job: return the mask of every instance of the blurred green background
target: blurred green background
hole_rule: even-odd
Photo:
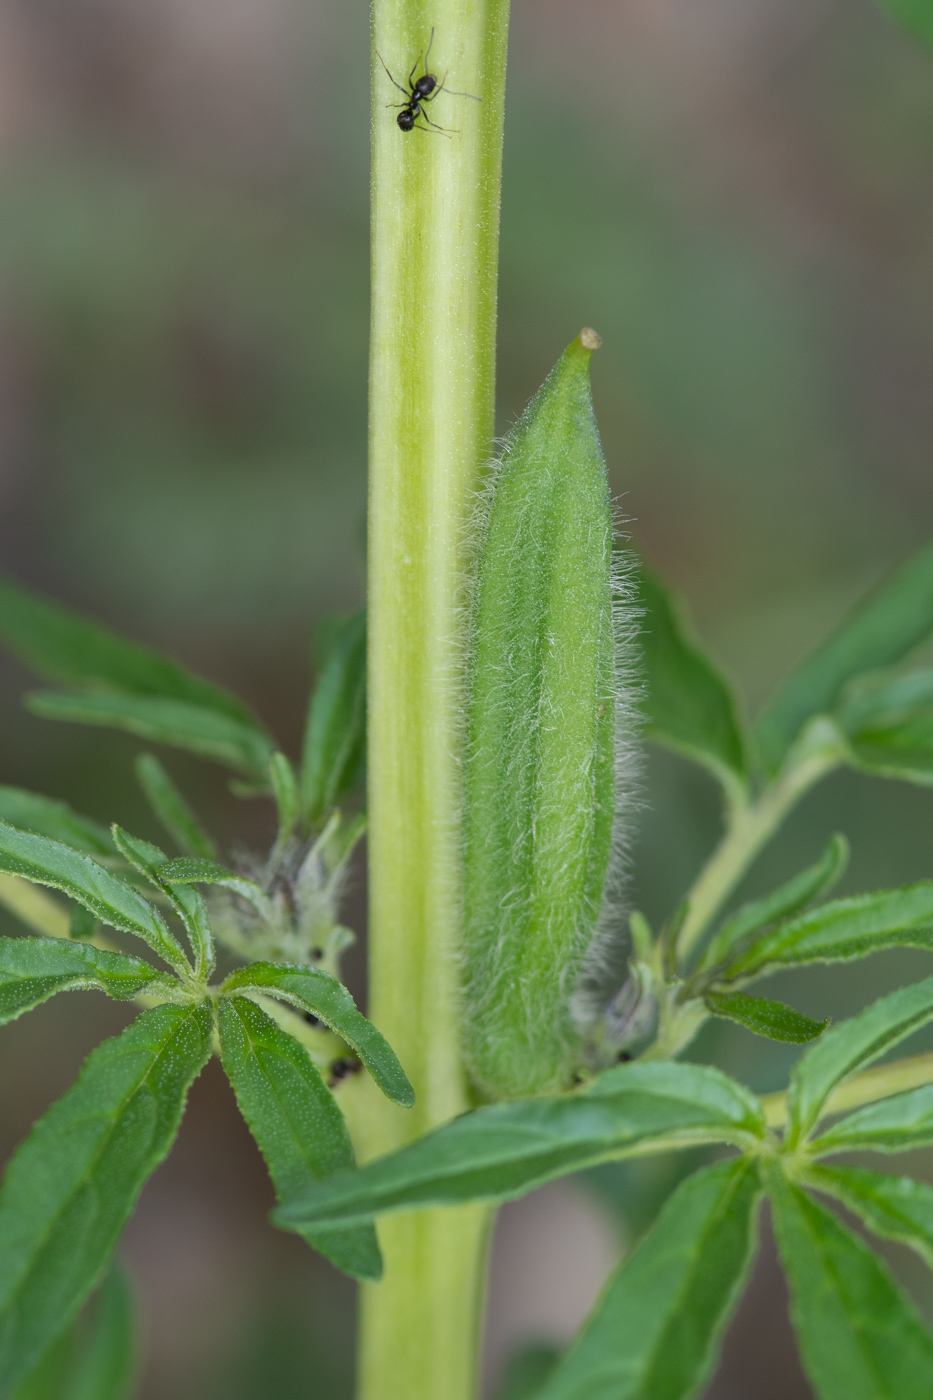
[[[367,325],[368,14],[363,0],[1,0],[0,21],[0,562],[5,571],[161,647],[245,693],[294,752],[310,677],[307,639],[317,616],[363,600]],[[701,633],[754,707],[864,589],[933,533],[933,62],[863,0],[513,0],[501,258],[499,431],[507,429],[567,341],[586,323],[604,336],[593,385],[615,492],[635,543],[686,595]],[[264,1224],[272,1193],[214,1066],[198,1082],[177,1151],[149,1186],[126,1247],[149,1318],[144,1400],[346,1398],[350,1394],[353,1291],[300,1245]],[[747,884],[760,891],[814,859],[831,830],[845,830],[854,844],[847,891],[903,882],[933,873],[933,793],[842,775],[812,794]],[[40,723],[19,708],[25,673],[1,662],[2,780],[67,798],[85,812],[155,834],[132,785],[130,740]],[[119,1007],[76,998],[35,1012],[0,1040],[0,1146],[5,1156],[99,1038],[126,1019]],[[654,920],[669,912],[717,836],[717,797],[704,778],[675,759],[651,756],[635,864],[636,900]],[[766,1255],[711,1393],[719,1400],[808,1396],[788,1341],[780,1280]],[[810,1015],[843,1014],[926,965],[904,954],[772,985]],[[265,841],[272,812],[233,800],[211,769],[171,757],[170,765],[228,840]],[[698,1047],[762,1090],[781,1085],[791,1056],[738,1030],[712,1028]],[[666,1164],[603,1173],[593,1185],[633,1232],[673,1178]],[[573,1312],[571,1283],[555,1258],[551,1315]],[[548,1330],[543,1317],[497,1333],[501,1354],[522,1330]],[[363,900],[357,887],[349,922],[362,929]],[[906,1276],[927,1304],[928,1284],[916,1269]]]

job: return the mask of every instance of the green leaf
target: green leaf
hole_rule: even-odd
[[[326,811],[338,803],[341,797],[357,781],[365,750],[366,700],[366,611],[362,609],[332,629],[326,659],[310,701],[302,756],[300,786],[305,815],[309,824],[316,824]]]
[[[744,980],[784,967],[816,962],[844,961],[893,947],[908,946],[933,949],[933,881],[925,881],[902,889],[852,897],[829,903],[780,925],[737,952],[736,957],[725,967],[724,978],[729,981]]]
[[[734,798],[742,798],[747,786],[747,765],[744,738],[731,689],[693,638],[670,591],[646,569],[638,570],[639,600],[645,612],[641,637],[646,681],[646,737],[707,767]]]
[[[175,887],[200,883],[218,885],[227,889],[251,903],[268,924],[274,920],[274,912],[268,897],[257,883],[236,874],[214,861],[187,857],[182,857],[165,863],[159,870],[160,879]]]
[[[68,935],[70,939],[77,941],[92,940],[95,936],[100,923],[83,905],[73,904],[70,913]]]
[[[276,1219],[290,1228],[322,1222],[363,1219],[389,1211],[459,1203],[476,1199],[515,1199],[550,1180],[605,1161],[708,1142],[726,1142],[745,1147],[760,1142],[765,1130],[758,1101],[744,1087],[712,1067],[659,1062],[628,1065],[605,1072],[583,1092],[488,1106],[463,1115],[395,1153],[318,1186],[301,1199],[280,1208]]]
[[[502,461],[481,501],[467,637],[463,783],[463,1006],[467,1055],[475,1079],[489,1098],[508,1098],[567,1086],[579,1050],[580,1028],[570,1000],[587,964],[603,906],[604,891],[615,882],[613,834],[619,801],[631,796],[630,747],[619,739],[632,730],[636,688],[626,689],[635,615],[630,584],[613,562],[612,520],[606,470],[590,396],[589,365],[594,342],[592,331],[571,343],[509,436]]]
[[[130,886],[104,869],[89,857],[74,851],[58,842],[18,830],[0,821],[0,872],[19,876],[34,883],[58,889],[83,905],[101,922],[113,928],[139,936],[172,967],[183,973],[188,972],[188,964],[180,947],[160,914]]]
[[[270,778],[278,813],[280,840],[287,840],[297,824],[300,813],[300,796],[296,777],[290,762],[284,754],[278,752],[273,755],[270,764]]]
[[[856,736],[862,731],[899,723],[917,714],[933,713],[933,668],[893,676],[885,675],[863,678],[849,686],[834,714],[837,723],[848,736]]]
[[[142,960],[120,953],[101,950],[92,945],[38,937],[0,938],[0,1024],[4,1024],[47,1000],[58,992],[94,988],[120,1001],[131,1001],[141,993],[176,998],[178,983],[161,975]]]
[[[538,1400],[539,1391],[559,1360],[560,1353],[556,1348],[545,1343],[524,1347],[509,1363],[500,1387],[496,1392],[495,1400]]]
[[[933,631],[933,547],[926,547],[866,598],[842,625],[800,668],[758,720],[756,732],[760,756],[767,773],[777,771],[799,731],[810,717],[833,710],[846,684],[861,674],[894,665],[923,642]]]
[[[773,1040],[799,1044],[808,1043],[820,1036],[829,1024],[828,1020],[814,1021],[782,1003],[760,998],[753,998],[740,993],[709,993],[705,998],[706,1007],[716,1016],[732,1020],[756,1034]]]
[[[848,739],[848,762],[861,771],[875,775],[911,781],[924,786],[933,785],[933,669],[893,677],[870,678],[850,688],[835,715],[836,722]]]
[[[122,1271],[115,1267],[108,1274],[90,1306],[90,1318],[83,1316],[50,1347],[34,1371],[16,1387],[9,1400],[129,1400],[135,1389],[137,1350],[136,1321],[134,1304]]]
[[[933,713],[912,717],[900,724],[863,731],[849,741],[852,765],[862,772],[872,775],[912,782],[921,786],[933,786]]]
[[[269,763],[273,750],[272,740],[255,725],[220,712],[179,700],[157,696],[109,694],[72,695],[55,692],[37,692],[26,697],[27,708],[42,718],[122,729],[149,741],[182,748],[266,783]]]
[[[174,885],[164,879],[162,872],[168,863],[166,856],[158,847],[132,836],[114,823],[112,834],[116,847],[128,862],[170,900],[176,913],[184,924],[194,959],[196,977],[206,980],[214,969],[216,963],[213,936],[206,904],[199,892],[188,885]]]
[[[9,1394],[9,1400],[61,1400],[74,1364],[74,1349],[75,1341],[72,1331],[68,1331],[47,1350],[38,1364]]]
[[[226,994],[256,992],[283,1000],[303,1011],[311,1013],[326,1024],[352,1047],[384,1094],[398,1104],[409,1108],[414,1102],[414,1092],[394,1052],[379,1031],[358,1010],[348,990],[331,974],[321,969],[257,962],[237,970],[226,979],[221,990]]]
[[[267,1164],[280,1201],[288,1199],[342,1167],[352,1167],[355,1158],[342,1113],[305,1049],[246,997],[224,997],[219,1005],[222,1063],[234,1089],[239,1106]],[[377,1279],[382,1275],[382,1261],[373,1225],[365,1224],[345,1230],[303,1231],[303,1239],[343,1270],[356,1278]]]
[[[818,1043],[804,1053],[792,1072],[788,1094],[788,1117],[787,1140],[791,1146],[810,1131],[818,1120],[828,1096],[836,1085],[862,1068],[933,1018],[933,977],[885,996],[851,1019],[840,1022],[824,1034]]]
[[[135,1389],[138,1347],[136,1314],[134,1300],[122,1270],[114,1267],[105,1279],[96,1299],[90,1333],[84,1340],[61,1400],[128,1400]]]
[[[756,930],[797,913],[831,888],[844,872],[849,859],[849,846],[845,837],[837,834],[832,837],[818,862],[794,877],[769,895],[747,904],[722,925],[708,946],[699,965],[700,972],[719,966],[738,945]]]
[[[809,1150],[813,1155],[852,1150],[869,1150],[881,1152],[900,1152],[933,1145],[933,1085],[925,1085],[859,1109],[836,1123],[811,1143]]]
[[[42,677],[84,690],[113,690],[132,695],[167,698],[215,711],[250,726],[256,723],[247,708],[225,690],[203,680],[172,661],[70,611],[5,580],[0,580],[0,639]]]
[[[193,1007],[160,1006],[141,1014],[123,1034],[103,1043],[88,1057],[75,1083],[35,1126],[9,1163],[0,1197],[0,1393],[24,1376],[72,1319],[101,1274],[146,1179],[165,1156],[177,1132],[189,1086],[206,1061],[211,1049],[212,1015],[209,1005]]]
[[[63,843],[77,850],[93,855],[113,856],[114,850],[109,831],[102,825],[76,813],[64,802],[8,786],[0,786],[0,820],[10,825]]]
[[[774,1228],[783,1266],[790,1282],[792,1318],[806,1372],[820,1400],[928,1400],[933,1369],[933,1339],[878,1257],[832,1215],[786,1181],[778,1164],[774,1164],[768,1178]]]
[[[149,753],[141,753],[136,757],[135,766],[137,779],[154,813],[166,831],[185,854],[210,859],[217,857],[214,843],[202,830],[192,810],[158,758]]]
[[[879,1236],[896,1240],[916,1250],[929,1266],[933,1267],[933,1187],[925,1183],[878,1173],[863,1169],[831,1168],[815,1164],[807,1167],[801,1175],[801,1183],[836,1198],[862,1220],[869,1229]]]
[[[755,1164],[742,1158],[700,1170],[681,1184],[667,1202],[652,1230],[616,1271],[575,1343],[552,1373],[535,1400],[683,1400],[696,1395],[713,1368],[725,1327],[741,1292],[755,1250],[755,1206],[761,1189]]]
[[[898,22],[915,37],[929,47],[933,47],[933,6],[929,0],[880,0],[881,6]]]

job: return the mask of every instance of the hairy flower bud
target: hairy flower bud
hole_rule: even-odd
[[[565,1085],[579,1049],[587,983],[597,969],[617,899],[623,817],[633,789],[634,746],[628,659],[636,611],[613,549],[613,527],[605,464],[593,413],[588,364],[600,338],[586,329],[568,348],[514,429],[481,505],[468,637],[463,830],[464,947],[464,1008],[468,1060],[480,1091],[497,1098],[540,1092]]]

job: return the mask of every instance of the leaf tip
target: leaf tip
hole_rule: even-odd
[[[600,348],[602,344],[602,338],[596,331],[588,327],[584,327],[579,334],[579,340],[582,347],[587,350],[594,351]]]

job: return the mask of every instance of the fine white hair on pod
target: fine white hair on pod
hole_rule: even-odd
[[[643,803],[644,750],[640,738],[643,721],[644,684],[639,643],[644,612],[638,601],[636,580],[637,560],[630,550],[623,547],[625,522],[617,509],[613,511],[616,543],[612,564],[612,618],[615,664],[615,801],[611,853],[599,915],[571,1003],[574,1018],[583,1031],[595,1024],[625,977],[629,945],[627,926],[632,845],[637,815]]]

